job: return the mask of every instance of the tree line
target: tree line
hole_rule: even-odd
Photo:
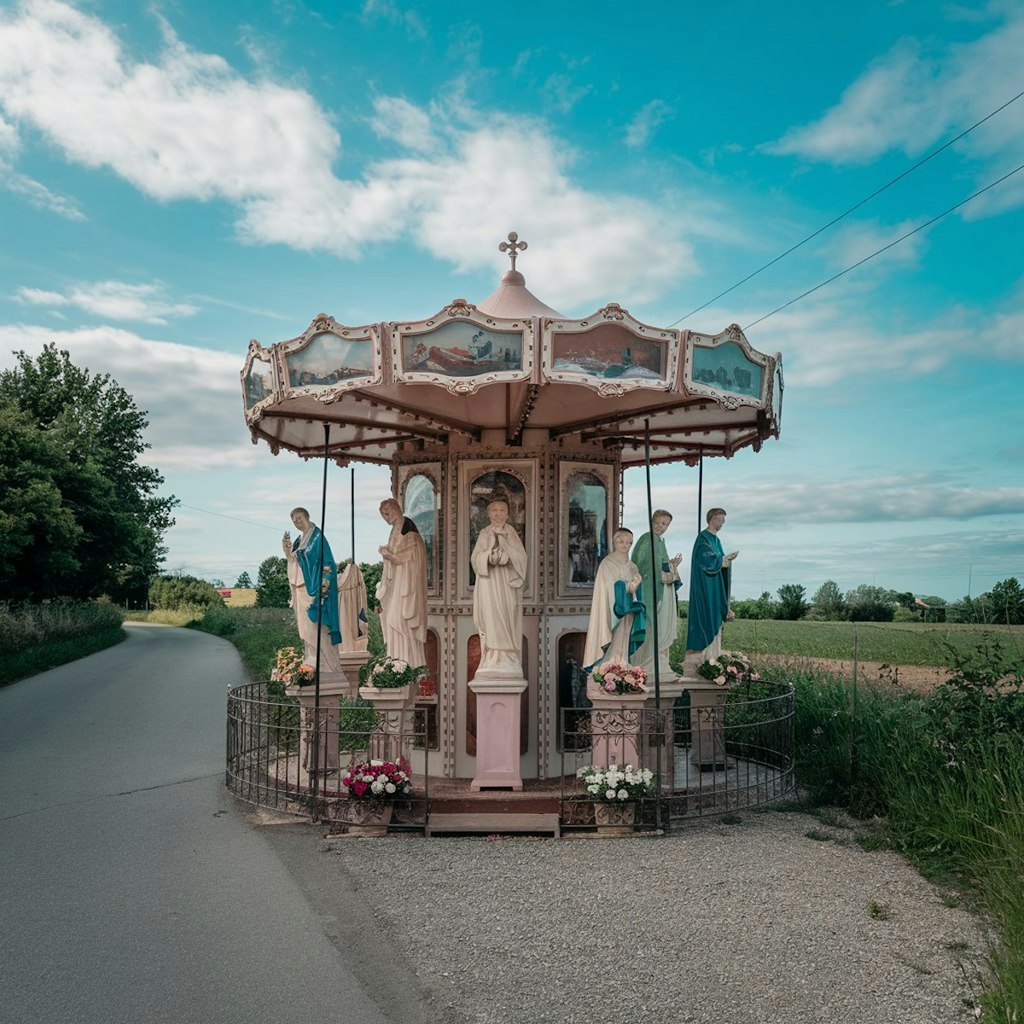
[[[1014,576],[994,584],[991,590],[976,597],[966,596],[957,602],[949,603],[937,596],[916,597],[912,592],[903,592],[871,585],[862,585],[843,593],[835,581],[826,580],[808,601],[803,585],[785,584],[777,589],[775,599],[769,591],[764,591],[759,598],[733,601],[731,607],[738,618],[795,620],[802,619],[841,621],[909,622],[913,621],[1011,625],[1024,624],[1024,590]]]

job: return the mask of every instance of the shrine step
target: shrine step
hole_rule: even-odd
[[[549,834],[556,838],[560,838],[560,816],[555,813],[435,813],[430,815],[426,831],[427,836],[439,834],[507,834],[542,833]]]

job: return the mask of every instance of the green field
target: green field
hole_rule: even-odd
[[[982,635],[996,636],[1014,664],[1024,666],[1024,627],[907,623],[871,623],[795,621],[738,619],[725,625],[723,633],[723,647],[751,654],[777,654],[801,657],[851,660],[856,656],[860,660],[902,665],[942,666],[950,663],[950,647],[962,655],[972,652]]]

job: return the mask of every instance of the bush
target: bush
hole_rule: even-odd
[[[223,600],[212,584],[207,581],[190,576],[165,576],[157,579],[152,585],[149,592],[149,601],[155,608],[174,610],[187,606],[206,607],[213,604],[223,604]]]

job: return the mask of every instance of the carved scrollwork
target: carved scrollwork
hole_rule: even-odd
[[[479,384],[477,381],[469,380],[456,380],[447,382],[446,389],[451,393],[457,395],[472,395],[478,390]]]
[[[623,321],[627,314],[618,303],[609,303],[598,311],[605,320],[614,320]]]
[[[610,382],[600,384],[597,390],[602,397],[618,397],[624,395],[626,391],[622,384]]]
[[[461,298],[457,298],[446,308],[445,312],[450,317],[468,317],[473,313],[470,305],[467,300]]]

